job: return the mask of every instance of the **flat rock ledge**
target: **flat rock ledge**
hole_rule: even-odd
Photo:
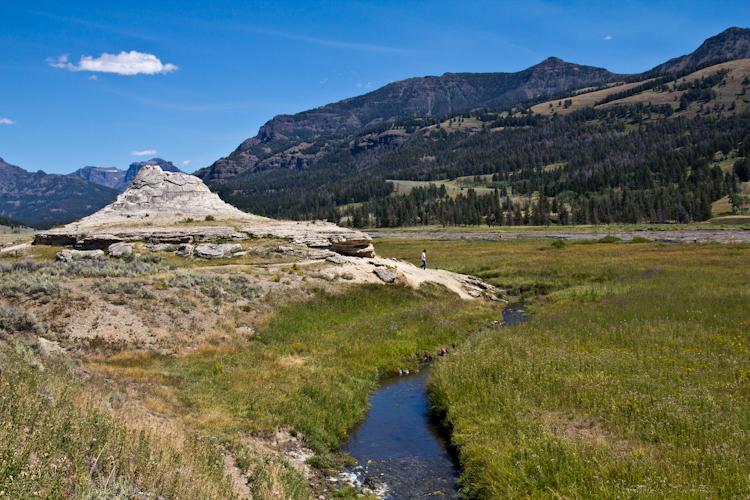
[[[77,260],[92,260],[104,258],[104,253],[101,249],[93,250],[78,250],[64,249],[56,254],[56,260],[64,262],[71,262]]]
[[[195,247],[194,254],[196,257],[210,259],[228,258],[234,256],[232,255],[243,250],[240,244],[235,243],[233,244],[201,244]]]
[[[343,255],[358,257],[374,257],[375,255],[370,236],[363,232],[341,227],[334,224],[316,221],[317,222],[289,222],[269,223],[240,227],[240,231],[246,233],[255,238],[262,238],[267,237],[285,239],[298,246],[319,249],[325,249]]]
[[[75,223],[67,226],[40,233],[35,236],[34,244],[40,245],[63,246],[71,246],[77,249],[102,249],[116,243],[124,242],[145,241],[151,244],[172,244],[191,243],[196,241],[207,242],[222,240],[238,241],[249,238],[247,234],[237,232],[234,227],[212,226],[203,226],[179,228],[151,227],[134,228],[130,227],[116,228],[107,228],[107,232],[90,231],[82,231],[75,227]]]

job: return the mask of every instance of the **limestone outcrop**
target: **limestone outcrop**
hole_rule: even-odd
[[[300,246],[321,249],[326,249],[344,255],[360,257],[375,257],[374,248],[371,243],[371,238],[365,233],[340,227],[331,223],[319,222],[268,222],[270,223],[242,226],[239,230],[255,238],[270,237],[287,239],[294,244]]]
[[[201,244],[194,248],[194,255],[201,258],[211,259],[226,258],[232,257],[234,253],[242,251],[242,246],[239,244],[228,244]]]
[[[64,262],[71,262],[75,260],[82,260],[87,259],[87,260],[104,258],[104,252],[101,250],[76,250],[64,249],[56,254],[56,260]]]
[[[109,245],[108,249],[108,253],[110,257],[122,257],[126,255],[130,255],[134,253],[134,248],[133,244],[124,242],[120,242]]]

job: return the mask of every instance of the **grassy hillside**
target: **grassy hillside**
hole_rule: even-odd
[[[633,104],[670,105],[676,110],[685,91],[676,90],[676,85],[700,80],[715,74],[719,71],[727,71],[726,77],[722,80],[723,84],[717,85],[715,89],[717,96],[710,101],[710,105],[701,111],[701,103],[692,103],[684,112],[685,116],[691,117],[708,109],[712,112],[733,113],[740,113],[750,109],[750,96],[747,92],[750,87],[750,83],[741,84],[750,76],[750,59],[731,61],[699,70],[683,77],[677,81],[656,89],[652,89],[627,97],[596,106],[608,96],[629,90],[647,83],[653,82],[655,79],[611,87],[606,89],[569,97],[570,105],[564,106],[565,100],[549,101],[537,104],[531,108],[534,113],[549,117],[553,114],[568,114],[583,107],[595,107],[599,109],[607,109],[614,106]]]

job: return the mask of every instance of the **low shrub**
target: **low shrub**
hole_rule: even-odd
[[[38,334],[43,333],[47,329],[39,322],[34,314],[25,312],[12,307],[0,307],[0,330],[4,330],[9,333],[18,333],[25,332]]]
[[[28,297],[41,300],[50,300],[57,297],[65,288],[58,282],[50,278],[25,270],[7,273],[0,282],[0,296],[4,297],[15,298]]]
[[[154,294],[149,291],[146,287],[150,284],[144,280],[132,280],[130,281],[114,281],[94,282],[94,288],[101,293],[123,295],[128,295],[140,299],[151,299],[155,298]]]
[[[197,286],[204,295],[215,299],[219,298],[233,302],[242,299],[253,300],[263,295],[263,291],[262,287],[254,285],[249,278],[242,275],[232,275],[228,277],[188,272],[189,273],[177,273],[170,277],[167,283],[170,287],[177,287],[187,289]]]

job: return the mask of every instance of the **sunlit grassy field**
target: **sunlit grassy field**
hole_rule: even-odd
[[[560,249],[533,243],[480,243],[442,242],[430,251],[432,265],[486,277],[493,282],[550,293],[533,303],[530,323],[500,331],[490,330],[474,336],[456,352],[436,363],[430,384],[432,402],[452,432],[453,443],[460,449],[463,495],[472,498],[746,498],[750,490],[750,402],[750,359],[747,348],[750,335],[750,246],[635,244],[568,245]],[[378,249],[385,256],[415,256],[423,243],[393,240],[381,243]]]

